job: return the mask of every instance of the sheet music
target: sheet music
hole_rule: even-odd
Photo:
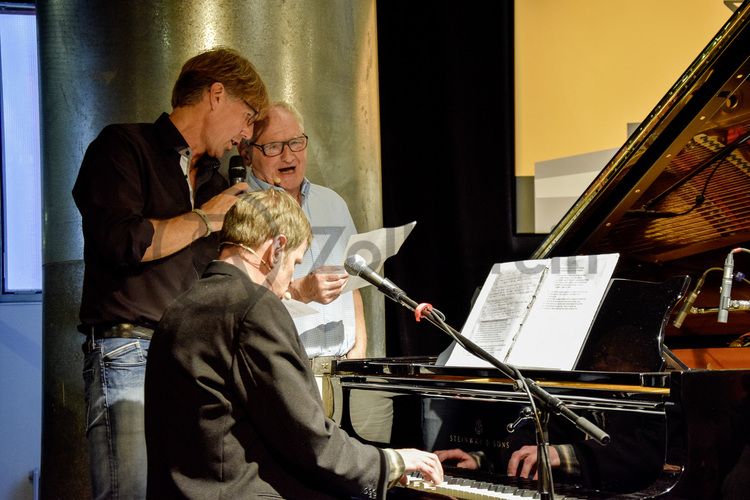
[[[495,264],[487,277],[473,308],[461,333],[500,360],[504,360],[511,346],[513,340],[528,313],[530,304],[539,286],[545,267],[541,266],[537,268],[538,272],[523,272],[523,269],[533,269],[533,267],[516,266],[516,263]],[[457,346],[454,350],[447,364],[451,366],[486,366],[485,362]],[[481,303],[483,307],[476,307]]]
[[[503,263],[493,266],[461,333],[501,361],[521,367],[573,369],[580,353],[617,262],[619,254],[607,254]],[[456,345],[447,362],[447,366],[492,366]]]

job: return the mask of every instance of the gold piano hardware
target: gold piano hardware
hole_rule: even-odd
[[[620,392],[639,393],[658,394],[669,395],[669,389],[665,388],[637,386],[631,385],[605,384],[581,382],[551,381],[537,381],[537,385],[544,387],[566,387],[579,389],[600,390],[608,390]],[[481,383],[510,383],[509,379],[479,378],[465,379],[464,382]]]

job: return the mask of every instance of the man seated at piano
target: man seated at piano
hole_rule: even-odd
[[[551,444],[548,449],[554,479],[576,484],[586,488],[615,493],[627,493],[641,490],[653,484],[658,478],[664,468],[666,449],[666,426],[663,420],[653,415],[637,415],[612,411],[605,414],[596,411],[590,418],[611,435],[611,443],[606,446],[600,444],[553,418],[550,422],[550,439],[570,439],[568,444]],[[460,468],[488,471],[494,474],[529,479],[537,479],[538,451],[531,426],[526,426],[507,436],[512,454],[496,450],[478,450],[470,451],[459,449],[436,450],[435,453],[444,464]]]
[[[284,191],[270,190],[242,194],[225,216],[218,259],[209,264],[202,278],[167,309],[154,334],[148,360],[145,387],[145,429],[148,457],[148,498],[341,498],[345,497],[384,498],[387,487],[399,482],[405,472],[419,472],[435,483],[442,482],[442,465],[434,454],[414,449],[381,449],[362,443],[349,435],[325,415],[308,359],[290,314],[280,300],[288,291],[295,264],[300,263],[312,237],[309,223],[298,203]]]

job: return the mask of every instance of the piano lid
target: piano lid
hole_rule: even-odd
[[[531,258],[616,252],[640,262],[660,264],[737,245],[750,240],[750,81],[750,2],[744,2],[641,124],[535,252]],[[717,254],[715,264],[721,265],[725,253]]]

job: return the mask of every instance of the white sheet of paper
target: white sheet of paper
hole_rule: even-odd
[[[514,337],[522,324],[546,268],[535,261],[521,261],[520,263],[514,262],[495,264],[488,275],[463,328],[461,334],[471,340],[499,360],[504,361],[511,346]],[[486,367],[491,365],[456,345],[447,362],[448,366]]]
[[[396,254],[415,226],[416,220],[402,226],[390,228],[383,228],[359,234],[351,235],[345,253],[345,259],[355,254],[359,254],[365,261],[368,266],[379,274],[386,259]],[[355,276],[350,276],[342,292],[343,293],[369,285],[367,281]]]
[[[519,367],[573,370],[601,301],[606,291],[618,259],[618,253],[500,264],[493,266],[461,333],[500,360]],[[492,366],[456,345],[447,362],[448,366]]]
[[[508,363],[521,367],[534,367],[573,370],[615,268],[619,255],[615,254],[593,256],[577,256],[573,259],[559,259],[560,266],[559,271],[551,270],[547,275],[545,284],[536,298],[535,311],[529,317],[507,360]],[[597,272],[590,272],[594,267]]]

